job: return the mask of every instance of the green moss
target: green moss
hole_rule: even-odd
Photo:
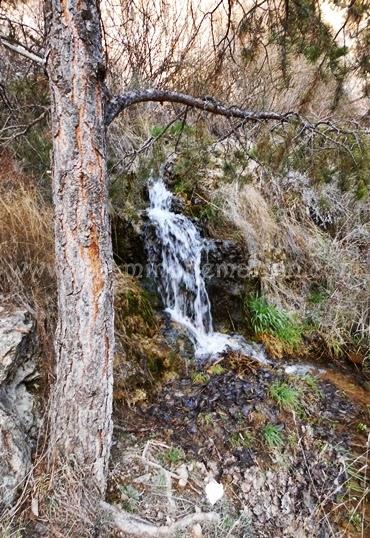
[[[329,291],[322,285],[318,284],[312,284],[309,294],[307,298],[308,302],[313,305],[319,305],[325,302],[327,299],[329,295]]]
[[[249,448],[254,445],[255,440],[255,436],[251,431],[247,430],[244,431],[235,433],[231,436],[229,441],[232,448]]]
[[[212,426],[214,423],[215,422],[214,417],[212,413],[199,413],[197,417],[197,423],[204,426]]]
[[[209,375],[203,372],[194,372],[191,377],[193,383],[196,384],[204,384],[208,382],[209,380]]]

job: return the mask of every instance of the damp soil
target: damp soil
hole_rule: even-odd
[[[120,402],[115,411],[115,429],[110,490],[111,501],[120,503],[121,494],[134,484],[141,499],[136,510],[158,524],[168,521],[167,497],[153,492],[153,475],[149,480],[149,486],[137,481],[149,469],[143,465],[142,452],[147,446],[156,447],[152,457],[159,466],[174,472],[181,464],[189,475],[185,487],[179,488],[175,479],[173,487],[181,501],[181,513],[199,508],[211,510],[204,493],[205,484],[212,478],[224,485],[226,495],[214,508],[221,514],[221,522],[217,529],[203,529],[204,536],[308,536],[367,536],[364,530],[369,524],[367,499],[369,484],[367,477],[368,435],[370,430],[369,393],[346,375],[326,371],[320,375],[290,376],[277,367],[262,366],[249,358],[234,353],[226,357],[217,365],[197,371],[188,361],[182,370],[139,404],[131,407]],[[285,408],[273,399],[270,387],[275,384],[290,385],[298,395],[299,404],[292,409]],[[123,453],[136,454],[137,466],[127,465],[122,458]],[[229,519],[237,523],[231,533],[222,526]]]

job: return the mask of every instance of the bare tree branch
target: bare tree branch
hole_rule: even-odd
[[[0,139],[1,143],[5,142],[9,142],[14,140],[19,137],[27,134],[32,127],[41,121],[45,118],[48,112],[46,109],[44,112],[27,125],[9,126],[5,126],[0,132]],[[1,132],[8,130],[13,130],[14,128],[15,132],[9,136],[5,137],[1,137]],[[17,131],[16,130],[16,129],[22,129]]]
[[[296,122],[302,126],[302,134],[306,131],[316,132],[322,135],[322,129],[326,129],[327,132],[333,132],[337,134],[354,134],[360,130],[364,133],[368,133],[368,129],[362,129],[357,127],[354,131],[343,128],[334,123],[329,119],[320,120],[316,122],[312,122],[295,111],[284,112],[264,111],[253,111],[233,105],[229,106],[208,96],[204,97],[195,97],[175,91],[155,89],[129,91],[121,95],[114,97],[107,103],[105,121],[107,126],[123,111],[132,105],[144,102],[168,102],[181,104],[217,115],[224,116],[230,118],[238,118],[243,120],[252,122],[273,121],[283,124]]]
[[[40,56],[37,55],[30,51],[25,47],[23,45],[11,42],[4,36],[0,34],[0,42],[7,48],[41,65],[45,65],[45,59]]]
[[[169,102],[181,104],[218,115],[238,118],[251,121],[260,121],[273,120],[285,123],[289,122],[295,119],[305,123],[307,127],[312,124],[300,117],[296,112],[281,113],[264,111],[258,112],[252,111],[234,106],[228,106],[215,100],[211,97],[195,97],[175,91],[155,89],[129,91],[119,96],[113,97],[107,106],[106,113],[106,124],[109,125],[117,116],[121,112],[133,104],[144,102]]]

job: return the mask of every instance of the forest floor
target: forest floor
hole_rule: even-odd
[[[151,396],[146,393],[142,401],[131,406],[116,404],[114,442],[109,491],[109,500],[157,525],[165,525],[196,511],[216,511],[220,517],[218,525],[195,525],[185,534],[182,530],[177,536],[221,538],[242,537],[357,537],[370,536],[369,474],[368,467],[370,419],[369,393],[347,374],[330,371],[299,376],[289,375],[279,366],[263,366],[246,357],[234,353],[226,356],[217,364],[198,370],[188,363]],[[225,495],[212,506],[207,498],[205,487],[211,480],[223,485]]]

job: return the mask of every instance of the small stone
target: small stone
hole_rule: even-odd
[[[202,529],[200,524],[196,524],[192,529],[192,538],[203,538],[203,534]]]
[[[217,502],[223,497],[224,493],[224,489],[223,485],[214,480],[211,480],[207,485],[205,489],[206,495],[208,500],[211,505],[213,505]]]
[[[33,497],[31,501],[31,510],[33,514],[37,517],[39,516],[39,506],[38,499],[35,497]]]
[[[185,464],[183,464],[177,468],[176,473],[179,477],[179,479],[178,483],[179,487],[184,488],[186,485],[188,481],[189,475],[187,468]]]

